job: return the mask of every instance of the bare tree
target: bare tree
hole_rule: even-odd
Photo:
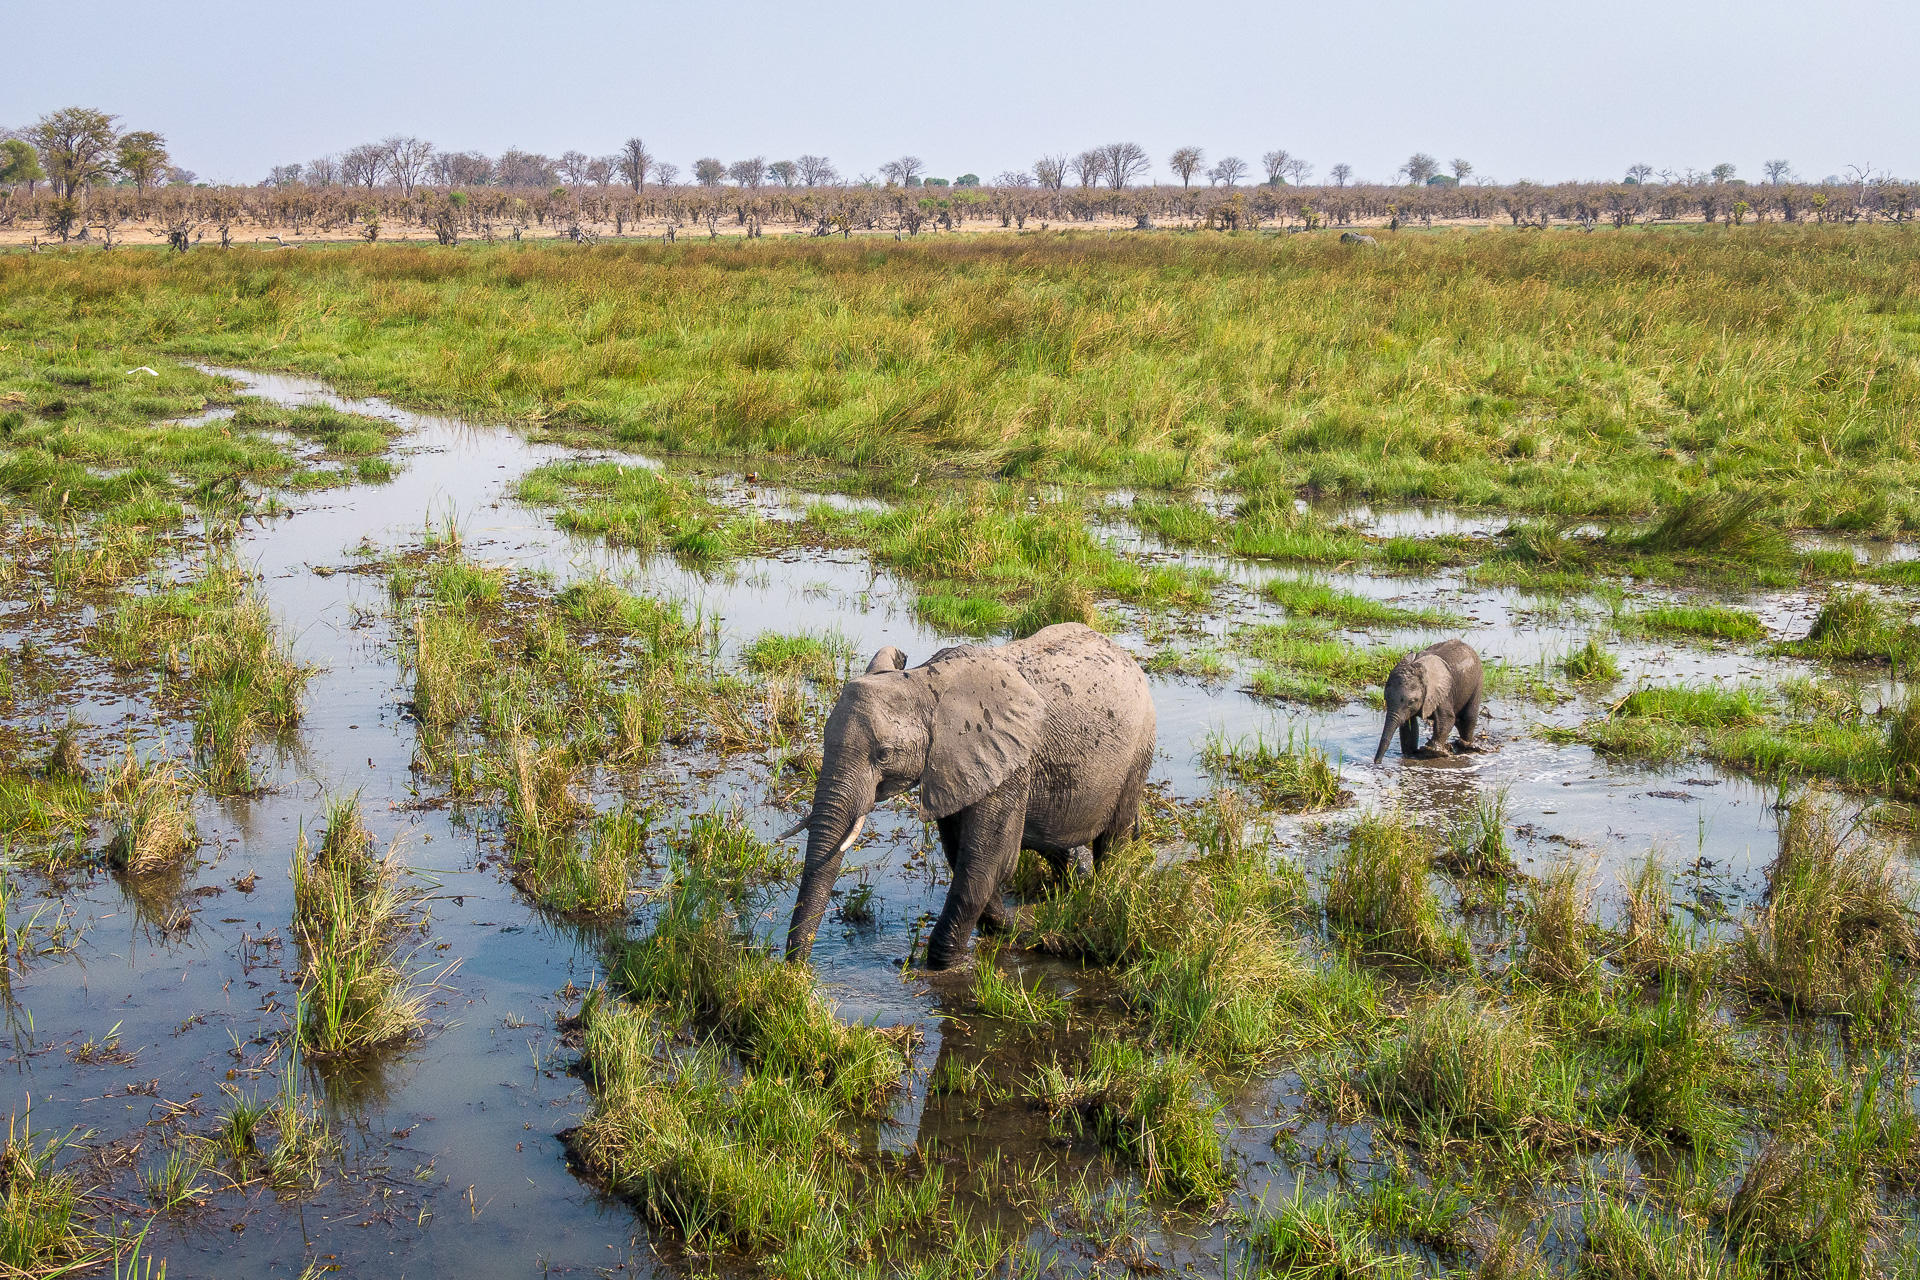
[[[668,162],[655,162],[653,168],[656,182],[663,187],[671,187],[680,172],[678,165]]]
[[[653,166],[653,159],[641,138],[634,136],[627,139],[622,145],[616,161],[619,175],[636,193],[643,188],[648,172]]]
[[[1208,172],[1209,181],[1231,188],[1242,177],[1247,173],[1248,167],[1245,161],[1238,157],[1229,155],[1217,162]]]
[[[763,156],[757,156],[735,162],[728,167],[727,174],[738,186],[745,188],[758,188],[764,180],[767,172],[767,164]]]
[[[1032,173],[1023,171],[1004,171],[994,177],[993,183],[994,187],[1009,188],[1025,188],[1032,187],[1036,180]]]
[[[105,175],[117,139],[116,116],[99,110],[75,106],[55,111],[43,117],[27,131],[27,139],[38,149],[39,159],[61,197],[71,199],[75,192]]]
[[[809,154],[799,156],[796,162],[800,182],[808,187],[834,184],[839,181],[839,176],[835,168],[827,157]]]
[[[1339,162],[1330,167],[1328,174],[1336,187],[1343,187],[1351,180],[1353,172],[1351,165],[1344,162]]]
[[[300,163],[272,166],[266,181],[269,186],[280,188],[298,184],[302,179],[303,167]]]
[[[1150,170],[1150,161],[1146,152],[1139,144],[1131,142],[1115,142],[1099,148],[1104,162],[1103,171],[1110,185],[1115,189],[1123,189]]]
[[[1078,153],[1068,164],[1068,169],[1082,187],[1091,187],[1097,184],[1099,178],[1105,174],[1105,157],[1102,149],[1095,148]]]
[[[325,187],[334,185],[340,181],[340,171],[338,161],[331,155],[323,155],[308,162],[305,167],[306,181],[312,186]]]
[[[788,160],[782,160],[771,163],[766,170],[772,178],[778,181],[784,186],[790,188],[796,186],[798,182],[798,167],[795,161]]]
[[[1283,168],[1283,175],[1290,184],[1297,186],[1303,185],[1311,174],[1313,166],[1302,158],[1296,156],[1289,158]]]
[[[587,180],[596,186],[604,188],[611,184],[616,172],[617,156],[601,156],[595,158],[588,163],[586,171]]]
[[[1068,171],[1068,159],[1063,155],[1048,154],[1036,161],[1033,167],[1033,174],[1038,185],[1046,189],[1058,190],[1063,187]]]
[[[495,181],[501,187],[533,187],[549,189],[558,184],[557,164],[547,155],[511,148],[501,154],[494,166]]]
[[[1456,157],[1451,163],[1450,167],[1457,182],[1464,183],[1475,171],[1475,166],[1467,159]]]
[[[1432,156],[1426,153],[1416,152],[1401,166],[1398,172],[1406,177],[1412,185],[1423,185],[1439,173],[1439,162]]]
[[[339,163],[341,181],[350,186],[357,185],[372,189],[378,186],[386,164],[385,150],[381,145],[369,143],[353,147],[341,155]]]
[[[585,153],[576,149],[572,149],[562,153],[558,161],[559,172],[562,179],[567,185],[579,185],[587,181],[587,168],[591,160]]]
[[[384,139],[380,145],[384,153],[384,165],[388,173],[401,187],[404,194],[411,195],[413,188],[426,171],[434,149],[430,142],[415,137],[395,135]]]
[[[1637,185],[1645,185],[1654,173],[1653,167],[1645,163],[1636,163],[1629,166],[1626,171],[1626,177],[1628,181]]]
[[[494,162],[480,152],[436,153],[433,168],[436,184],[447,187],[464,186],[484,186],[493,180]]]
[[[920,157],[913,155],[905,155],[881,165],[880,173],[889,180],[904,187],[913,185],[918,177],[925,172],[925,163]]]
[[[1169,166],[1173,173],[1181,179],[1183,187],[1189,186],[1193,174],[1199,170],[1204,160],[1204,152],[1200,147],[1184,146],[1175,150],[1168,159]]]
[[[728,173],[724,163],[715,157],[702,157],[694,162],[693,175],[696,182],[703,186],[714,187],[719,186]]]
[[[1289,152],[1283,149],[1265,152],[1260,160],[1266,172],[1268,183],[1276,185],[1283,181],[1286,168],[1292,158]]]
[[[1784,159],[1774,159],[1766,162],[1763,166],[1763,172],[1768,183],[1777,185],[1793,180],[1792,167],[1789,161]]]

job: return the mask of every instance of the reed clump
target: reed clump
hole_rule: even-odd
[[[1175,1054],[1157,1058],[1138,1045],[1119,1040],[1097,1039],[1090,1045],[1085,1067],[1070,1073],[1056,1062],[1041,1069],[1033,1095],[1052,1114],[1056,1126],[1091,1135],[1110,1153],[1139,1171],[1147,1194],[1185,1201],[1211,1201],[1220,1197],[1232,1182],[1223,1159],[1215,1122],[1222,1107],[1207,1088],[1196,1064]]]
[[[1405,813],[1367,813],[1350,831],[1343,856],[1331,872],[1326,899],[1327,914],[1365,952],[1431,966],[1448,966],[1459,963],[1467,953],[1463,937],[1443,924],[1438,897],[1429,880],[1431,849]]]
[[[194,790],[191,778],[172,759],[164,758],[142,765],[130,747],[117,777],[109,785],[104,800],[104,815],[114,830],[106,850],[110,862],[132,875],[144,875],[176,866],[198,846],[199,841],[191,807]]]
[[[1742,976],[1749,991],[1795,1012],[1868,1016],[1905,1002],[1904,993],[1920,954],[1914,885],[1894,863],[1892,854],[1815,797],[1796,802],[1780,827],[1778,852],[1769,870],[1766,903],[1744,924],[1738,945]]]
[[[425,996],[403,937],[424,927],[424,891],[407,876],[393,851],[375,857],[355,801],[340,801],[329,810],[326,838],[312,845],[301,831],[293,859],[293,936],[301,951],[299,1041],[308,1057],[318,1059],[357,1055],[416,1036],[424,1021]]]

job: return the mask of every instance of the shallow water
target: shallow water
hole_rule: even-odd
[[[437,882],[428,957],[459,963],[439,981],[431,1037],[355,1079],[305,1073],[347,1137],[349,1175],[298,1203],[219,1196],[204,1216],[156,1219],[147,1252],[168,1258],[172,1275],[296,1275],[310,1258],[333,1260],[351,1274],[521,1276],[538,1266],[649,1270],[654,1264],[633,1211],[598,1197],[568,1172],[558,1139],[586,1105],[552,1029],[564,989],[594,980],[602,937],[548,921],[521,901],[490,862],[500,849],[488,814],[443,806],[411,768],[416,743],[381,576],[350,571],[372,554],[418,547],[429,528],[457,525],[469,558],[572,578],[603,574],[648,594],[680,599],[721,628],[725,653],[764,630],[839,630],[862,655],[891,643],[918,662],[949,641],[913,618],[913,589],[853,552],[800,551],[745,560],[714,574],[572,538],[508,495],[530,467],[577,452],[502,430],[336,396],[310,380],[225,370],[251,393],[289,404],[317,400],[398,422],[400,469],[393,481],[295,497],[292,515],[247,524],[236,543],[301,657],[318,664],[301,725],[253,798],[199,803],[204,864],[179,887],[191,926],[167,932],[102,872],[62,894],[86,929],[74,954],[38,961],[12,983],[13,1064],[37,1130],[90,1129],[101,1144],[137,1138],[173,1104],[188,1104],[186,1127],[205,1133],[224,1085],[267,1096],[282,1064],[266,1060],[292,1012],[291,947],[259,941],[284,937],[292,906],[287,870],[300,827],[317,825],[328,796],[358,791],[376,838],[402,840],[405,860]],[[1661,771],[1622,767],[1528,733],[1534,722],[1576,722],[1597,710],[1585,697],[1551,710],[1493,697],[1484,723],[1492,751],[1451,761],[1369,764],[1380,720],[1364,702],[1322,712],[1263,704],[1229,682],[1155,677],[1160,742],[1153,780],[1175,799],[1199,799],[1213,787],[1199,756],[1208,737],[1304,732],[1341,762],[1352,806],[1277,824],[1278,838],[1311,864],[1321,861],[1335,829],[1365,806],[1404,805],[1427,826],[1455,822],[1481,793],[1503,791],[1522,867],[1573,857],[1593,870],[1601,916],[1613,914],[1620,874],[1655,847],[1677,871],[1676,895],[1711,916],[1753,895],[1775,842],[1774,791],[1702,764]],[[877,811],[841,882],[865,870],[877,892],[878,924],[862,930],[824,923],[813,961],[848,1017],[917,1023],[926,1033],[914,1066],[987,1051],[972,1033],[947,1035],[951,988],[899,970],[921,920],[943,898],[925,830],[900,806]],[[1605,610],[1592,602],[1567,610],[1448,574],[1422,578],[1335,575],[1333,583],[1375,596],[1441,604],[1469,618],[1462,634],[1487,657],[1525,666],[1552,660],[1583,641]],[[1248,1083],[1230,1112],[1247,1126],[1231,1135],[1250,1200],[1291,1194],[1294,1170],[1273,1151],[1271,1126],[1298,1121],[1298,1081],[1285,1074]],[[763,836],[788,826],[792,814],[771,804],[761,762],[697,756],[669,768],[664,794],[678,812],[739,803]],[[1274,567],[1168,549],[1116,522],[1103,531],[1128,554],[1214,567],[1226,580],[1219,609],[1195,628],[1213,636],[1280,615],[1257,594]],[[1746,649],[1621,643],[1625,681],[1777,679],[1786,667]],[[927,1096],[923,1069],[876,1140],[889,1147],[982,1134],[1019,1151],[1039,1139],[999,1119],[985,1130]],[[109,735],[156,733],[144,688],[94,673],[76,712]],[[730,501],[791,520],[813,497],[723,477]],[[1776,593],[1748,600],[1777,637],[1806,626],[1806,597]],[[80,1064],[64,1050],[115,1025],[132,1062]],[[1218,1272],[1221,1233],[1195,1223],[1193,1240],[1163,1240],[1176,1257]],[[1380,530],[1485,533],[1484,522],[1369,513]],[[1146,656],[1149,620],[1123,609],[1121,641]],[[783,931],[792,889],[761,915],[768,937]],[[1071,985],[1067,967],[1023,958],[1021,971]],[[15,643],[31,620],[13,615],[5,641]],[[1439,634],[1406,632],[1391,643],[1422,644]],[[29,914],[37,899],[23,891],[13,916]]]

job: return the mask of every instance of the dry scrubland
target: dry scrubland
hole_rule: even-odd
[[[299,787],[272,749],[300,741],[311,680],[231,547],[322,490],[380,486],[403,466],[390,422],[317,406],[243,402],[231,420],[172,421],[232,397],[183,358],[304,372],[349,390],[519,425],[548,440],[666,454],[660,472],[599,458],[550,462],[515,479],[513,495],[566,532],[719,575],[755,556],[859,551],[906,583],[919,623],[940,634],[994,636],[1079,617],[1127,633],[1172,684],[1248,673],[1247,696],[1297,711],[1363,699],[1411,631],[1467,625],[1444,596],[1387,600],[1328,581],[1338,571],[1518,590],[1590,627],[1585,644],[1538,669],[1496,669],[1496,700],[1580,710],[1540,734],[1631,768],[1706,759],[1781,789],[1763,892],[1703,916],[1676,867],[1648,853],[1621,886],[1597,884],[1576,860],[1521,869],[1518,813],[1503,790],[1452,814],[1354,809],[1351,776],[1304,736],[1162,744],[1200,758],[1208,793],[1166,797],[1099,879],[1017,870],[1012,937],[983,941],[982,961],[926,1003],[945,1041],[935,1066],[913,1066],[914,1036],[841,1016],[833,973],[785,966],[761,942],[796,868],[737,809],[661,812],[649,797],[689,764],[726,764],[790,805],[808,791],[809,747],[850,663],[843,639],[772,632],[724,649],[716,628],[676,600],[490,564],[444,526],[401,548],[367,547],[323,571],[371,578],[368,627],[413,737],[407,800],[481,815],[488,891],[564,923],[606,981],[567,1003],[565,1061],[585,1082],[564,1140],[573,1169],[633,1206],[673,1266],[786,1276],[1081,1274],[1162,1266],[1157,1250],[1195,1236],[1206,1265],[1238,1276],[1580,1275],[1612,1280],[1898,1276],[1920,1269],[1913,981],[1920,974],[1914,891],[1896,836],[1920,797],[1920,708],[1896,675],[1920,656],[1910,564],[1795,543],[1793,529],[1903,536],[1919,525],[1920,263],[1906,227],[1702,228],[1688,231],[1384,234],[1377,250],[1326,236],[1016,236],[915,243],[374,247],[0,256],[0,491],[10,548],[0,588],[15,607],[0,687],[0,836],[36,914],[8,901],[7,967],[33,999],[79,947],[62,894],[107,867],[154,928],[183,930],[180,894],[224,814]],[[374,839],[379,797],[336,794],[270,872],[285,882],[283,960],[298,993],[248,1072],[273,1085],[282,1051],[349,1070],[386,1052],[432,1055],[433,991],[460,987],[459,955],[429,949],[435,901],[405,844]],[[340,1117],[329,1118],[289,1067],[264,1097],[235,1087],[203,1112],[171,1112],[153,1147],[96,1187],[86,1166],[37,1130],[10,1137],[0,1261],[28,1275],[111,1256],[133,1265],[139,1226],[222,1209],[225,1190],[329,1195],[341,1175]],[[1183,648],[1222,601],[1223,574],[1149,559],[1105,536],[1114,522],[1280,573],[1254,592],[1271,619]],[[1794,660],[1795,679],[1623,689],[1615,652],[1644,637],[1770,662]],[[1381,536],[1327,515],[1323,499],[1425,502],[1509,513],[1501,537]],[[176,757],[67,723],[74,678],[106,671],[178,730]],[[729,500],[716,469],[818,491],[880,495],[777,522]],[[877,1150],[873,1129],[906,1089],[957,1137]],[[848,881],[835,923],[855,932],[914,898],[893,879]],[[1804,597],[1817,619],[1807,634],[1776,638],[1727,588]],[[68,1049],[75,1062],[116,1062],[114,1037]]]

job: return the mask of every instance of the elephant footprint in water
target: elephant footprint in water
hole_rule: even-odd
[[[1154,747],[1156,718],[1146,677],[1130,654],[1090,627],[1066,622],[997,648],[968,645],[943,649],[921,666],[907,670],[905,654],[892,646],[876,652],[865,674],[848,681],[825,727],[822,761],[810,814],[790,832],[808,831],[805,864],[786,943],[789,960],[806,959],[842,862],[874,805],[918,785],[922,815],[936,823],[953,881],[928,943],[927,962],[931,969],[948,969],[963,958],[976,923],[1001,921],[1000,887],[1023,846],[1063,868],[1074,848],[1091,845],[1096,874],[1112,844],[1133,835]]]
[[[1482,705],[1483,673],[1481,661],[1473,648],[1459,640],[1446,640],[1404,657],[1394,666],[1385,684],[1385,722],[1373,763],[1380,764],[1397,729],[1400,735],[1403,755],[1429,754],[1451,756],[1450,740],[1457,725],[1462,750],[1478,751],[1474,736]],[[1429,721],[1433,735],[1424,751],[1418,750],[1419,722]]]

